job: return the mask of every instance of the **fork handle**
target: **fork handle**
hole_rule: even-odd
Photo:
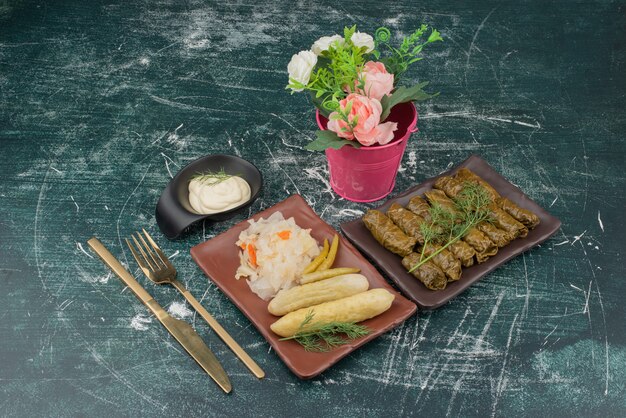
[[[172,284],[181,292],[183,296],[191,305],[206,321],[209,325],[222,340],[236,355],[255,376],[260,379],[266,375],[260,367],[244,350],[216,320],[178,280],[174,280]]]

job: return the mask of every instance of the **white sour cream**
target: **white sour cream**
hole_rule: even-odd
[[[249,200],[251,195],[251,190],[249,184],[243,179],[237,176],[233,176],[225,180],[219,180],[214,178],[204,179],[193,179],[189,184],[189,201],[193,209],[200,214],[213,214],[223,212],[232,209]]]

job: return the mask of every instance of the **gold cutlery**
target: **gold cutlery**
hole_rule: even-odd
[[[175,268],[145,229],[142,229],[143,235],[139,232],[132,236],[135,246],[126,238],[126,242],[138,264],[147,277],[156,284],[170,284],[174,286],[200,315],[204,318],[209,325],[222,340],[257,378],[262,378],[266,375],[258,365],[228,333],[217,321],[176,278],[177,273]]]
[[[232,386],[226,373],[215,356],[192,327],[185,322],[171,317],[147,292],[106,248],[97,238],[94,237],[88,240],[88,244],[93,250],[133,292],[150,310],[180,344],[226,393],[231,392]]]

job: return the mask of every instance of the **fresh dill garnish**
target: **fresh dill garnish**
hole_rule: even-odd
[[[215,171],[198,172],[191,177],[191,180],[195,180],[205,183],[203,182],[211,181],[211,184],[217,184],[229,179],[232,177],[237,176],[235,175],[227,174],[223,166],[219,171],[213,172]]]
[[[341,322],[313,323],[314,311],[310,310],[298,328],[298,330],[293,336],[279,339],[281,341],[290,340],[294,340],[303,346],[305,351],[320,352],[325,352],[331,349],[345,344],[350,340],[359,338],[369,334],[370,330],[367,327],[350,322]],[[339,335],[344,333],[347,339]]]
[[[420,229],[425,241],[421,252],[420,261],[410,269],[409,274],[451,245],[464,237],[470,229],[483,222],[491,220],[489,211],[487,207],[491,202],[491,198],[481,185],[473,182],[465,182],[463,189],[453,200],[454,207],[450,208],[435,202],[431,207],[429,211],[431,218],[430,222],[421,223]],[[437,250],[433,251],[429,256],[425,256],[425,252],[429,244],[436,244],[440,246]]]

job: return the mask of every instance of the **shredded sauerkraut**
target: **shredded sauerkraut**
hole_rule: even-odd
[[[276,212],[266,219],[250,220],[250,227],[240,233],[239,238],[235,245],[240,246],[240,265],[234,278],[248,277],[247,282],[253,292],[263,299],[268,300],[274,297],[279,290],[286,289],[296,285],[304,268],[321,252],[317,243],[310,233],[310,229],[302,229],[295,222],[293,217],[286,220],[281,212]]]

